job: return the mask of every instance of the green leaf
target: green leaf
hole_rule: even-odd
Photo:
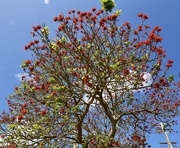
[[[120,15],[122,11],[123,10],[116,10],[115,13],[116,15],[120,16]]]
[[[66,37],[62,37],[60,41],[61,43],[65,43],[66,41]]]
[[[42,33],[48,35],[46,34],[50,34],[49,28],[46,26],[41,30]]]
[[[166,79],[170,82],[173,82],[174,81],[174,77],[175,76],[171,75]]]
[[[26,62],[26,60],[23,60],[21,66],[19,67],[24,68],[26,68],[27,67]]]
[[[73,107],[72,110],[73,112],[77,112],[79,107],[78,105],[77,105]]]
[[[143,59],[144,61],[148,60],[148,56],[149,58],[148,54],[146,54],[142,57],[142,61]]]
[[[119,66],[119,62],[116,63],[109,66],[113,69],[117,69]]]
[[[49,80],[49,82],[54,83],[57,81],[53,78],[55,77],[50,77]]]

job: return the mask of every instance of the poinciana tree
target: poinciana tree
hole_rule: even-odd
[[[147,134],[156,129],[156,126],[161,122],[168,124],[174,123],[173,118],[179,114],[178,107],[180,103],[177,97],[178,89],[178,84],[175,83],[172,75],[168,76],[168,70],[173,65],[173,60],[163,61],[166,56],[165,50],[158,44],[162,41],[162,37],[158,34],[162,31],[158,26],[152,28],[144,23],[148,16],[144,14],[137,15],[143,21],[134,30],[128,21],[119,26],[119,20],[120,10],[112,14],[93,8],[91,12],[69,11],[69,16],[58,15],[53,20],[59,24],[54,40],[49,37],[50,32],[47,26],[38,25],[33,27],[33,31],[31,33],[36,39],[23,48],[32,51],[33,54],[32,59],[24,61],[22,67],[29,76],[22,76],[22,86],[15,88],[14,94],[7,100],[10,107],[10,113],[3,113],[1,116],[1,132],[5,134],[4,143],[13,143],[19,147],[66,147],[77,144],[81,147],[132,147],[136,145],[145,147]]]

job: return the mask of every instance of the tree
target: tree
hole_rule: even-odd
[[[145,20],[149,17],[144,14],[137,15],[143,21],[137,28],[133,29],[128,21],[121,25],[118,19],[120,11],[113,14],[92,8],[92,12],[69,11],[69,16],[61,15],[54,17],[54,21],[60,24],[55,33],[56,37],[50,40],[50,32],[48,27],[44,25],[35,25],[31,33],[36,39],[23,48],[32,52],[32,59],[24,61],[21,66],[30,77],[23,76],[21,86],[15,88],[14,94],[9,97],[8,102],[10,108],[10,112],[4,112],[1,116],[1,133],[5,134],[4,143],[13,143],[20,147],[66,147],[77,144],[82,148],[93,147],[134,147],[138,145],[142,147],[146,146],[146,138],[147,134],[156,129],[157,124],[161,122],[168,124],[174,123],[173,118],[179,114],[178,107],[180,103],[177,97],[179,88],[177,83],[174,82],[174,77],[168,73],[169,69],[173,63],[172,59],[165,62],[166,53],[164,49],[159,45],[162,40],[160,34],[161,28],[157,26],[153,28],[145,24]]]

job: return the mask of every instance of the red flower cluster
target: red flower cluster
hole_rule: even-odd
[[[32,46],[39,43],[39,40],[33,40],[35,41],[31,42],[26,46],[24,46],[24,50],[26,50],[30,48]]]
[[[85,83],[88,87],[89,86],[91,85],[89,81],[90,81],[89,78],[89,76],[87,74],[84,78],[84,85]]]
[[[72,72],[72,75],[76,77],[80,76],[79,75],[79,73],[77,72]]]
[[[141,144],[142,147],[146,147],[145,146],[146,139],[144,138],[139,137],[141,136],[136,135],[132,135],[131,138],[132,140],[136,141]]]
[[[25,64],[27,65],[31,64],[31,60],[26,60]]]
[[[61,13],[59,16],[55,16],[53,20],[56,22],[57,21],[62,22],[64,19],[64,17]]]
[[[149,34],[149,39],[154,41],[157,42],[161,42],[162,41],[162,37],[159,36],[152,32],[152,33]]]
[[[58,31],[60,31],[64,30],[65,26],[66,25],[62,24],[58,27]]]
[[[168,63],[166,65],[167,68],[172,67],[173,61],[174,60],[168,60]]]
[[[152,32],[154,33],[155,31],[159,32],[163,29],[157,26],[153,28]]]
[[[131,26],[129,22],[126,22],[122,25],[126,27],[127,27],[128,30],[132,29],[131,28]]]
[[[22,116],[23,114],[24,116],[27,112],[27,110],[23,109],[21,111]]]
[[[111,144],[110,142],[109,147],[119,147],[120,145],[121,144],[117,141],[111,140]]]
[[[92,8],[92,11],[95,12],[96,10],[96,8]]]
[[[54,97],[57,93],[55,91],[50,94]]]
[[[124,76],[126,76],[130,73],[128,69],[125,69],[124,72]]]
[[[64,109],[60,109],[59,113],[62,114],[64,113]]]
[[[41,30],[41,26],[39,25],[35,25],[37,26],[33,26],[32,28],[34,32],[37,32],[40,28]]]
[[[21,116],[20,114],[17,119],[19,120],[17,121],[21,121],[23,118],[22,114]]]
[[[48,113],[47,112],[46,110],[42,110],[40,114],[43,116]]]
[[[147,20],[149,18],[148,15],[141,13],[137,15],[139,16],[137,17],[143,18],[141,19]]]

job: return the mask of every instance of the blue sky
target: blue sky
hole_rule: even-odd
[[[53,21],[53,17],[61,13],[67,14],[68,10],[72,10],[72,9],[84,11],[90,11],[94,7],[100,9],[101,7],[99,0],[32,0],[0,0],[0,46],[0,111],[7,108],[5,98],[13,92],[14,86],[19,85],[19,81],[15,75],[24,73],[23,72],[20,67],[22,60],[29,59],[31,54],[30,52],[23,50],[24,45],[28,44],[32,39],[30,32],[33,25],[46,23],[50,27],[51,31],[55,30],[57,25]],[[163,29],[161,35],[163,36],[163,40],[162,44],[163,48],[167,50],[167,59],[174,59],[174,65],[170,72],[173,74],[178,76],[180,71],[180,57],[179,59],[180,52],[179,45],[180,41],[179,37],[180,33],[180,29],[178,28],[180,25],[180,0],[137,0],[115,0],[116,5],[116,9],[122,9],[121,23],[128,21],[134,26],[140,23],[140,20],[136,17],[138,13],[142,12],[148,14],[150,19],[149,18],[148,23],[152,26],[158,25]],[[154,148],[160,147],[159,142],[164,141],[163,135],[151,135],[149,140]],[[180,134],[174,134],[170,136],[171,140],[176,142],[180,141]],[[176,130],[180,129],[180,126],[175,126]],[[177,78],[178,82],[180,79]]]

